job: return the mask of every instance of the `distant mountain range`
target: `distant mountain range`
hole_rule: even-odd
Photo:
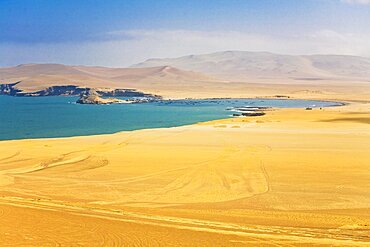
[[[60,90],[59,86],[64,86],[63,90],[69,90],[73,85],[76,93],[81,88],[110,89],[136,89],[148,93],[171,96],[183,97],[211,95],[223,97],[228,97],[233,93],[236,97],[248,95],[258,95],[294,92],[312,92],[333,94],[333,92],[346,92],[350,90],[357,95],[368,91],[370,84],[370,58],[339,55],[315,55],[305,56],[281,55],[265,52],[227,51],[200,55],[191,55],[177,58],[153,59],[134,65],[129,68],[114,68],[91,66],[71,66],[59,64],[26,64],[13,67],[0,68],[0,84],[4,95],[10,90],[21,94],[37,92],[44,89],[46,94],[51,91]]]
[[[181,69],[195,71],[203,73],[219,78],[229,80],[247,80],[253,78],[285,78],[309,80],[332,79],[349,79],[370,80],[370,58],[341,55],[282,55],[265,52],[226,51],[208,54],[183,56],[178,58],[156,59],[150,59],[138,64],[131,66],[135,68],[141,68],[157,66],[172,66]]]

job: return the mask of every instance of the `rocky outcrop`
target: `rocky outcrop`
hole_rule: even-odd
[[[243,116],[262,116],[266,114],[263,112],[244,112],[240,114]]]
[[[46,89],[30,93],[25,93],[27,94],[22,96],[66,96],[81,95],[79,94],[84,93],[89,89],[85,88],[81,88],[73,85],[68,85],[66,86],[54,86],[46,88]]]
[[[160,98],[160,96],[156,95],[149,94],[137,91],[133,89],[115,89],[113,90],[98,90],[96,91],[100,96],[105,97],[139,97],[156,98]]]
[[[107,98],[103,98],[101,94],[101,91],[97,91],[93,89],[90,89],[84,93],[80,95],[80,97],[76,102],[76,103],[83,104],[114,104],[118,103],[122,104],[139,103],[150,102],[158,100],[159,98],[151,96],[149,97],[137,98],[127,99]]]
[[[7,84],[0,84],[0,95],[21,96],[29,97],[32,96],[77,96],[87,91],[89,89],[87,88],[83,88],[72,85],[60,86],[54,86],[46,88],[47,89],[31,92],[26,92],[21,90],[17,88],[17,84],[21,83],[19,82],[15,82],[17,83]]]
[[[100,97],[100,96],[95,90],[91,89],[86,92],[87,93],[81,94],[81,95],[79,99],[78,99],[76,103],[83,104],[103,104],[122,103],[129,103],[128,101],[112,98],[107,98],[107,99]]]
[[[15,82],[17,83],[7,84],[0,84],[0,95],[10,95],[14,96],[20,94],[22,91],[16,88],[15,86],[19,83],[21,82]]]
[[[103,89],[96,90],[92,88],[79,87],[74,85],[52,86],[42,90],[31,92],[26,92],[16,87],[20,82],[5,84],[0,84],[0,95],[21,96],[26,97],[51,96],[75,96],[86,95],[91,90],[95,90],[96,94],[102,97],[141,97],[153,99],[160,99],[161,97],[157,95],[148,94],[143,92],[138,91],[134,89],[109,89],[101,90]]]

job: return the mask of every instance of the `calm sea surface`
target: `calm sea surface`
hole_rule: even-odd
[[[22,97],[0,96],[0,140],[5,140],[29,138],[62,137],[112,133],[125,130],[132,130],[148,128],[171,127],[230,117],[234,112],[226,110],[233,107],[252,106],[287,107],[289,108],[318,107],[322,107],[336,105],[338,103],[330,102],[303,100],[283,100],[249,99],[195,100],[189,100],[169,101],[135,104],[91,105],[84,105],[74,104],[78,97]]]

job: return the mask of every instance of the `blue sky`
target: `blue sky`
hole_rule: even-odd
[[[126,66],[151,57],[169,57],[225,50],[236,50],[267,51],[291,54],[331,53],[370,56],[370,0],[190,0],[146,0],[109,0],[0,0],[0,66],[9,66],[24,63],[56,63],[118,66]]]

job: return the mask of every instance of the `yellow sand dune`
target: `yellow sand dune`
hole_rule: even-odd
[[[353,103],[346,106],[311,110],[295,109],[274,110],[261,117],[236,118],[214,121],[181,127],[123,132],[111,135],[52,139],[8,141],[0,142],[0,237],[2,246],[24,245],[29,246],[205,246],[292,246],[313,245],[370,246],[370,106],[365,103]]]

